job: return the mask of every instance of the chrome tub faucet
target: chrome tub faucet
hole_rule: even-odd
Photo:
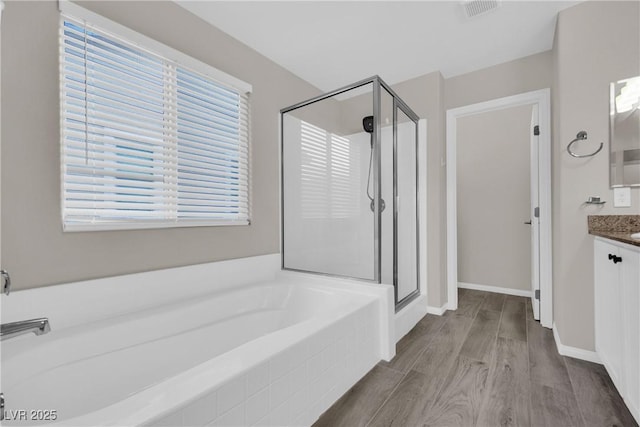
[[[0,340],[3,340],[29,333],[33,332],[37,335],[42,335],[47,333],[51,330],[48,318],[37,318],[27,320],[8,323],[0,325]],[[2,288],[2,293],[9,296],[11,285],[11,280],[7,271],[3,269],[0,272],[0,277],[3,281]]]
[[[0,340],[3,340],[29,333],[33,332],[37,335],[42,335],[47,333],[51,330],[48,318],[37,318],[28,320],[13,322],[0,325]]]

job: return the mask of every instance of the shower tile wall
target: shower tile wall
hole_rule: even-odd
[[[369,209],[369,201],[366,194],[367,176],[369,156],[369,134],[363,132],[356,138],[334,134],[320,127],[287,114],[284,118],[283,133],[286,143],[284,149],[284,171],[286,178],[284,182],[284,205],[285,266],[290,268],[373,280],[374,243],[373,238],[373,215]]]
[[[336,135],[331,132],[287,114],[284,118],[283,127],[284,140],[289,142],[285,147],[285,209],[284,233],[285,237],[285,267],[290,268],[374,280],[374,217],[367,194],[367,176],[370,158],[370,135],[364,131],[348,135]],[[382,128],[382,156],[381,160],[383,173],[382,196],[387,206],[382,214],[382,283],[393,284],[393,190],[392,171],[393,165],[392,126]],[[415,186],[407,182],[398,182],[399,200],[415,200]],[[399,259],[399,280],[407,272],[416,272],[416,257]],[[413,123],[400,123],[398,127],[398,137],[400,141],[415,131]],[[408,169],[415,164],[415,157],[401,155],[398,160],[398,169]],[[415,210],[400,209],[398,222],[415,221]],[[372,172],[369,193],[373,196],[373,176]],[[406,280],[412,284],[411,290],[415,289],[415,280]],[[410,179],[409,174],[401,175],[399,179]],[[297,145],[290,141],[301,141]]]

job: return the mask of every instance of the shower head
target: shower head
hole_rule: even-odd
[[[369,133],[373,133],[374,127],[374,120],[373,122],[374,117],[372,116],[365,116],[362,121],[363,127],[365,132]]]

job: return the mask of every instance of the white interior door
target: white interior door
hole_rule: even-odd
[[[531,153],[530,157],[531,161],[530,169],[531,195],[531,220],[531,273],[532,305],[534,318],[540,321],[540,242],[539,201],[539,136],[538,125],[539,121],[538,112],[538,105],[534,104],[532,109],[531,130],[531,142],[530,147]]]

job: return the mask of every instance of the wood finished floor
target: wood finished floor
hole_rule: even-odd
[[[397,345],[397,356],[390,362],[381,362],[319,418],[314,426],[346,427],[367,426],[495,426],[604,427],[609,426],[638,427],[612,383],[604,368],[600,365],[560,356],[557,351],[551,330],[542,327],[533,319],[530,300],[520,297],[459,289],[459,310],[441,316],[427,315]]]

